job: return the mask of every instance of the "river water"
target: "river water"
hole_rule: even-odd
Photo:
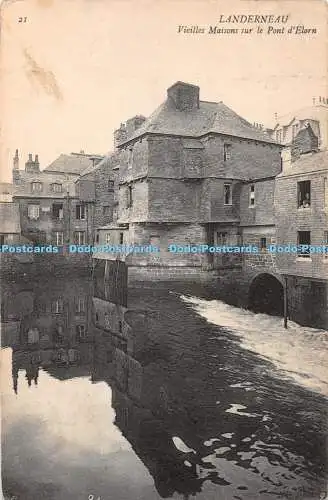
[[[327,398],[327,332],[306,328],[290,323],[287,331],[282,328],[281,318],[259,315],[233,307],[217,300],[208,300],[195,290],[190,294],[182,293],[172,285],[134,285],[128,289],[127,304],[119,305],[113,301],[109,290],[82,278],[53,279],[42,281],[2,284],[2,327],[2,481],[4,498],[19,500],[137,500],[193,498],[201,500],[309,499],[318,500],[325,497]]]

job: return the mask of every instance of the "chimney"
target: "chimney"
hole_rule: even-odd
[[[138,128],[140,128],[142,124],[146,121],[146,120],[145,116],[139,115],[127,120],[126,125],[126,139],[130,139]]]
[[[121,123],[120,128],[114,131],[114,145],[116,149],[118,147],[120,143],[124,142],[127,138],[127,136],[126,127],[124,123]]]
[[[291,147],[285,147],[281,152],[282,170],[284,170],[290,168],[292,161]]]
[[[35,155],[35,161],[33,161],[32,154],[29,154],[28,156],[28,160],[25,164],[25,172],[30,173],[35,173],[40,171],[39,168],[39,166],[38,155]]]
[[[199,108],[199,90],[200,90],[198,86],[182,82],[177,82],[169,88],[167,90],[168,101],[174,105],[177,110],[182,111],[189,112],[187,111],[195,110]]]

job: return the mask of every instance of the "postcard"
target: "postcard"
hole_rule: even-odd
[[[6,0],[1,4],[0,294],[1,314],[1,473],[3,500],[325,500],[327,496],[328,299],[328,158],[327,3],[320,0]]]

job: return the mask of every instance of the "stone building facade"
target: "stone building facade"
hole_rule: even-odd
[[[89,206],[78,198],[75,182],[83,171],[94,165],[95,160],[101,158],[82,154],[61,155],[51,164],[41,171],[37,154],[34,160],[30,154],[24,170],[19,170],[19,162],[18,151],[15,153],[13,173],[13,201],[19,205],[21,231],[23,236],[35,243],[44,243],[58,245],[69,243],[75,243],[84,244],[90,241],[92,230],[91,222],[93,214]]]
[[[267,197],[268,183],[267,178],[271,179],[281,171],[280,148],[262,129],[253,126],[221,102],[215,103],[200,100],[198,86],[178,82],[167,90],[167,99],[148,119],[138,116],[130,120],[114,133],[119,167],[118,207],[116,226],[124,225],[128,228],[125,233],[126,241],[137,245],[152,244],[161,247],[161,255],[129,256],[129,266],[134,267],[164,268],[178,272],[195,274],[195,270],[230,268],[241,265],[241,257],[234,255],[188,254],[171,253],[167,249],[172,242],[181,245],[207,244],[212,245],[239,244],[244,238],[241,221],[247,228],[255,226],[254,230],[260,239],[274,223],[267,215],[271,209],[259,209],[257,205],[251,207],[248,222],[242,218],[240,205],[245,195],[248,200],[249,182],[257,183],[256,197]]]
[[[314,247],[323,248],[328,244],[328,150],[309,150],[294,161],[289,151],[285,152],[282,172],[276,178],[275,196],[276,214],[277,240],[280,245],[291,245],[291,251],[278,253],[276,257],[277,269],[280,274],[286,277],[289,297],[289,312],[293,316],[297,310],[299,319],[304,324],[316,324],[323,327],[328,326],[328,253],[314,251]]]

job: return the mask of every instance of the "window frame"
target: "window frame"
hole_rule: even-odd
[[[27,213],[28,219],[33,220],[39,220],[40,218],[40,204],[35,204],[29,203],[27,207]],[[37,209],[37,216],[31,216],[30,212],[30,208],[31,210],[33,206],[34,209]]]
[[[312,208],[311,207],[311,180],[307,179],[308,180],[298,181],[297,184],[297,205],[298,209]],[[307,183],[309,188],[307,192],[306,188],[302,190],[302,186],[305,186]],[[306,201],[306,196],[308,193],[309,197],[307,201],[307,205],[303,205]]]
[[[86,204],[82,203],[78,203],[75,207],[75,216],[76,220],[86,220],[87,218],[87,209]]]
[[[225,184],[224,182],[224,206],[232,206],[232,183],[230,182],[231,183],[226,182]],[[226,202],[226,187],[229,187],[229,198],[228,202]]]
[[[229,161],[231,158],[231,153],[232,145],[229,143],[224,143],[223,146],[223,158],[224,162]]]
[[[86,243],[86,232],[84,231],[74,231],[74,244],[79,245],[85,245]],[[81,241],[81,235],[83,235],[82,240],[84,241]]]
[[[31,184],[31,192],[34,193],[39,193],[43,191],[43,183],[39,181],[32,181]],[[39,186],[39,189],[36,189],[36,186]]]
[[[303,230],[299,231],[298,229],[297,234],[297,246],[306,245],[311,246],[311,231],[306,230],[306,231]],[[311,256],[310,251],[303,251],[300,249],[298,249],[297,256],[299,258],[304,258],[308,259],[312,257]],[[301,243],[300,240],[300,235],[306,233],[309,235],[308,242],[305,242]]]
[[[55,182],[51,184],[51,191],[55,193],[62,193],[63,191],[63,185],[61,183]],[[61,189],[57,189],[58,186]]]
[[[248,196],[249,200],[249,208],[251,208],[255,207],[256,203],[255,204],[256,198],[256,189],[255,184],[250,184],[249,187],[249,192]],[[252,202],[253,200],[253,204]]]
[[[55,245],[58,246],[64,245],[64,232],[62,231],[53,231],[53,240]],[[57,236],[61,235],[61,238],[57,238],[59,237]],[[61,241],[62,242],[57,241],[60,239]]]
[[[52,204],[52,218],[55,220],[63,220],[64,218],[64,205],[65,204],[56,202]],[[55,216],[55,212],[54,208],[57,206],[61,206],[62,207],[58,209],[58,216],[59,217]],[[60,215],[61,213],[61,217]]]

